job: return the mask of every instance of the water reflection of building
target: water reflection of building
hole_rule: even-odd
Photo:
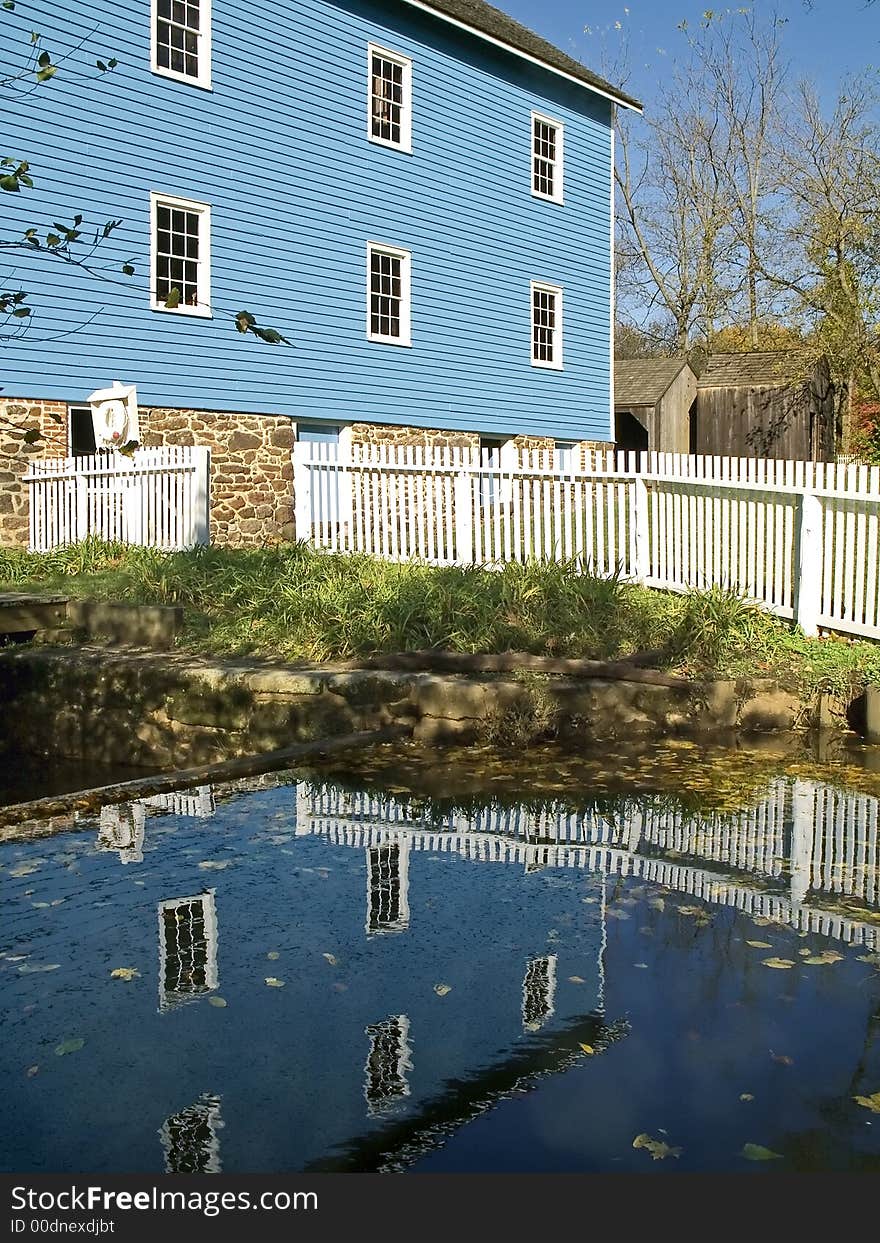
[[[220,1096],[205,1093],[193,1104],[166,1119],[159,1132],[165,1159],[165,1172],[172,1174],[196,1174],[219,1173],[221,1168],[219,1138],[217,1133],[224,1125],[220,1115]]]
[[[539,1031],[555,1013],[556,973],[557,955],[545,955],[528,960],[523,983],[522,1010],[523,1029],[532,1032]]]
[[[206,819],[216,814],[213,787],[209,784],[190,789],[152,796],[142,799],[102,806],[99,813],[99,827],[96,845],[102,851],[118,851],[121,863],[139,862],[143,860],[146,821],[148,813],[171,814],[181,818]]]
[[[389,797],[302,783],[297,787],[297,835],[317,834],[339,844],[367,850],[369,875],[392,874],[394,850],[453,852],[467,859],[518,864],[527,872],[547,867],[574,867],[614,875],[638,877],[713,903],[721,903],[807,931],[877,948],[880,943],[879,929],[852,912],[825,909],[841,896],[873,908],[880,904],[880,800],[872,796],[799,779],[778,778],[755,805],[736,813],[689,813],[662,799],[622,799],[577,812],[551,807],[537,811],[514,807],[427,815],[420,804]],[[391,909],[381,885],[368,885],[367,929]]]
[[[98,850],[118,851],[120,861],[124,864],[143,861],[146,812],[142,803],[135,802],[104,806],[100,809],[97,842]]]
[[[389,1112],[411,1093],[406,1073],[412,1070],[411,1047],[409,1040],[410,1023],[407,1015],[398,1015],[364,1028],[370,1043],[365,1069],[364,1095],[367,1103],[367,1111],[370,1116],[378,1116]]]
[[[406,929],[409,925],[409,878],[408,867],[411,842],[406,839],[374,845],[366,847],[367,881],[367,906],[366,929],[369,934],[396,932]]]
[[[159,936],[159,1010],[163,1011],[206,994],[218,987],[217,945],[218,941],[215,890],[208,890],[195,896],[163,901],[158,908]]]

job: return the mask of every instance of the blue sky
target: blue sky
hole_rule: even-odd
[[[680,0],[492,0],[498,7],[600,73],[603,37],[613,46],[615,21],[629,24],[633,69],[630,90],[649,106],[652,92],[677,48],[682,47],[682,37],[675,27],[684,19],[696,25],[709,4]],[[784,43],[793,75],[814,77],[823,95],[830,96],[842,75],[880,64],[880,0],[867,9],[863,0],[813,0],[812,9],[807,10],[801,0],[779,0],[776,4],[758,0],[757,8],[787,18]],[[728,7],[716,4],[716,11]]]

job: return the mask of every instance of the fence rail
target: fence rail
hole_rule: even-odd
[[[24,477],[30,491],[30,551],[43,552],[90,536],[171,550],[209,543],[209,449],[196,446],[164,446],[156,449],[137,449],[131,457],[116,453],[34,461]]]
[[[809,635],[821,627],[880,639],[880,468],[860,465],[607,451],[578,456],[571,450],[474,450],[453,447],[359,446],[354,450],[300,442],[294,449],[295,520],[298,536],[329,552],[364,552],[390,561],[416,559],[436,565],[501,565],[511,562],[565,560],[603,577],[617,573],[648,586],[677,591],[718,586],[735,590],[779,616],[796,620]]]

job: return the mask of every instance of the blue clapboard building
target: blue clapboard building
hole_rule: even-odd
[[[66,409],[64,453],[78,450],[76,412],[91,391],[115,379],[136,384],[144,431],[159,436],[193,424],[209,442],[213,420],[270,416],[298,428],[437,429],[491,439],[541,436],[554,442],[607,441],[612,437],[612,178],[614,108],[640,105],[483,0],[270,0],[258,11],[224,0],[115,0],[71,6],[56,0],[18,0],[1,20],[4,73],[24,75],[4,96],[3,154],[29,162],[34,188],[0,195],[0,237],[7,239],[83,216],[82,237],[71,251],[89,270],[43,255],[8,251],[3,287],[27,289],[34,314],[1,346],[3,399]],[[290,341],[270,346],[235,328],[243,310]],[[33,77],[43,51],[58,71],[37,86]],[[91,255],[89,241],[97,225],[120,222]]]

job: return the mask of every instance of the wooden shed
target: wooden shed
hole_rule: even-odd
[[[835,457],[835,395],[827,360],[802,350],[709,354],[699,372],[693,452],[712,455],[830,461]]]
[[[655,451],[679,453],[693,452],[692,427],[697,391],[697,377],[685,358],[649,358],[628,360],[615,360],[615,442],[619,450]]]

